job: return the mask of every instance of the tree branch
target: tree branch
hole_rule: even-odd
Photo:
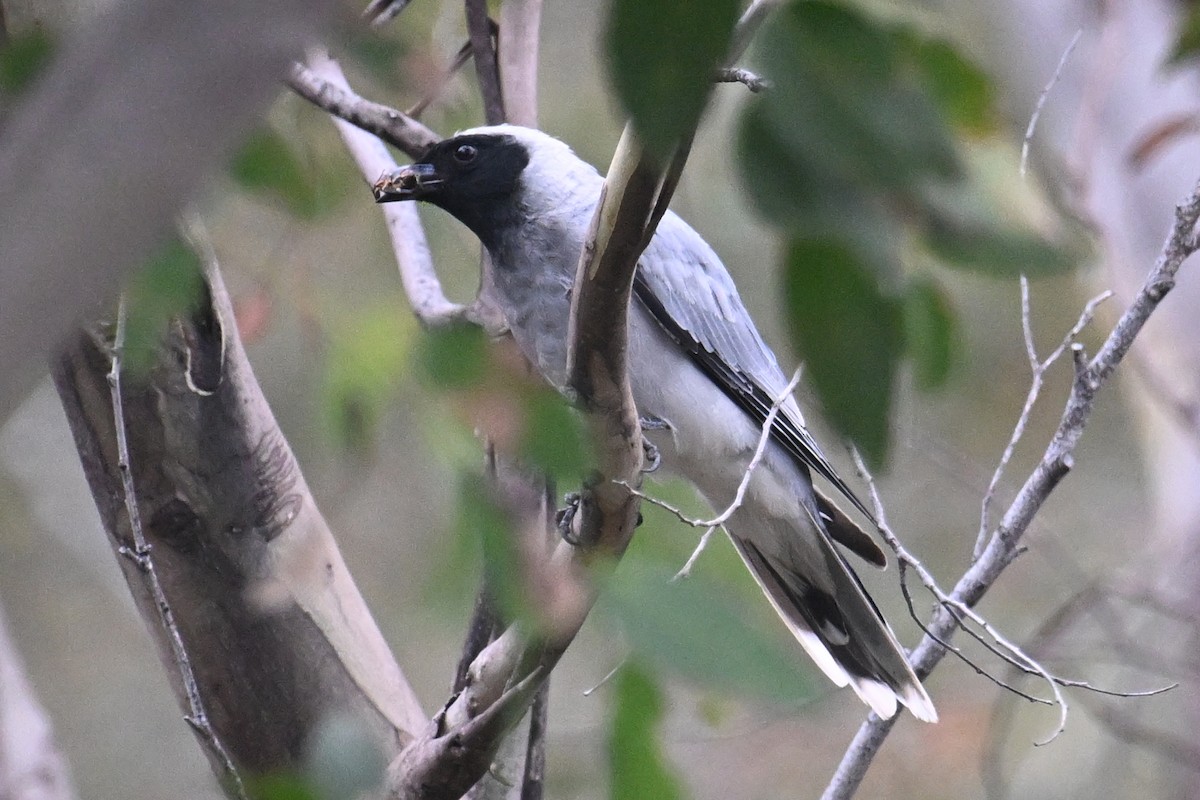
[[[507,0],[501,5],[498,54],[501,85],[507,119],[511,123],[534,128],[538,127],[537,72],[540,41],[539,32],[543,0]]]
[[[309,55],[310,68],[298,63],[293,65],[285,82],[297,94],[328,113],[353,125],[392,145],[413,158],[418,158],[442,137],[414,119],[395,109],[365,99],[351,91],[341,71],[329,57],[322,53],[313,53]],[[372,182],[382,172],[375,172],[366,178]]]
[[[980,555],[956,584],[949,596],[966,607],[975,606],[1016,555],[1019,542],[1043,504],[1072,467],[1075,448],[1091,415],[1097,393],[1102,389],[1159,303],[1174,285],[1175,278],[1184,260],[1198,249],[1196,227],[1200,214],[1200,182],[1175,210],[1175,222],[1154,265],[1142,287],[1109,334],[1097,355],[1089,362],[1083,356],[1079,344],[1072,348],[1077,357],[1077,373],[1059,424],[1038,465],[1028,477]],[[860,728],[821,798],[825,800],[842,800],[852,797],[897,717],[883,722],[872,715]],[[919,676],[927,676],[946,653],[934,637],[949,640],[958,624],[952,612],[940,605],[929,625],[932,635],[925,636],[910,658]]]
[[[440,138],[434,132],[394,110],[365,100],[352,92],[338,63],[323,52],[313,51],[309,57],[310,67],[295,65],[290,85],[332,116],[334,123],[366,182],[373,183],[380,175],[397,170],[396,162],[378,137],[383,137],[415,157],[421,154]],[[433,265],[427,241],[415,205],[411,203],[386,203],[378,206],[385,218],[403,285],[414,313],[425,327],[438,327],[471,317],[471,309],[447,299]],[[386,123],[386,137],[378,123]],[[399,127],[392,126],[390,122],[399,120]],[[403,135],[404,145],[396,144]]]
[[[492,34],[492,25],[488,15],[486,0],[465,0],[465,10],[468,32],[486,120],[491,125],[503,123],[506,119],[504,100],[502,92],[498,64]]]
[[[110,388],[111,343],[102,326],[75,334],[54,366],[54,376],[102,522],[116,554],[127,583],[154,636],[184,714],[197,717],[200,703],[212,734],[207,750],[218,776],[229,769],[210,744],[219,741],[239,775],[299,771],[307,742],[326,717],[339,714],[359,723],[383,752],[393,753],[423,730],[428,721],[369,613],[251,371],[238,336],[229,299],[214,264],[209,264],[203,296],[197,306],[174,322],[150,372],[140,377],[129,375]],[[151,553],[160,591],[148,584],[144,563]],[[183,676],[177,647],[184,645],[194,681]]]

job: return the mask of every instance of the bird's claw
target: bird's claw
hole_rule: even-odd
[[[661,465],[661,454],[658,447],[644,437],[642,441],[643,449],[643,466],[641,471],[648,474],[656,471]],[[646,415],[639,418],[639,422],[642,432],[672,430],[671,424],[663,418],[653,415]]]
[[[643,464],[641,468],[642,472],[647,474],[655,472],[661,465],[661,454],[657,446],[644,437],[642,441],[643,453]]]
[[[672,430],[673,428],[670,422],[660,417],[653,415],[639,416],[639,421],[642,431],[661,430]]]
[[[570,492],[564,496],[564,507],[557,511],[555,519],[557,529],[562,539],[572,546],[578,546],[580,543],[577,531],[574,524],[575,519],[578,513],[582,495],[577,492]]]

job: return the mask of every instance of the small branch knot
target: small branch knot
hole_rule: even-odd
[[[1175,279],[1168,277],[1153,282],[1147,285],[1145,290],[1147,297],[1155,303],[1159,302],[1175,287]],[[1195,249],[1194,247],[1189,249]]]

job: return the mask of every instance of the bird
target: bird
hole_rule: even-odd
[[[840,687],[849,685],[880,718],[892,718],[901,704],[920,720],[936,722],[936,709],[891,629],[848,562],[844,549],[881,568],[888,562],[880,546],[814,482],[814,473],[873,523],[875,518],[833,467],[807,429],[776,358],[759,333],[722,261],[704,239],[675,213],[668,210],[638,261],[629,316],[629,376],[636,407],[664,468],[687,479],[715,509],[732,503],[774,406],[778,407],[762,457],[751,477],[742,502],[724,526],[736,550],[786,626],[822,672]],[[477,236],[492,260],[493,294],[519,350],[552,386],[566,391],[570,303],[577,267],[605,178],[562,141],[536,129],[506,124],[467,129],[435,144],[416,162],[383,175],[373,186],[376,202],[416,200],[435,205],[459,220]]]

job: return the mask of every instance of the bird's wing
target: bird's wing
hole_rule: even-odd
[[[663,328],[689,354],[696,365],[761,427],[787,383],[771,350],[762,339],[745,308],[733,282],[715,252],[690,226],[672,212],[666,213],[639,263],[634,286],[635,295]],[[800,463],[825,478],[874,523],[873,514],[842,479],[806,429],[798,410],[784,406],[772,427],[771,436]]]

